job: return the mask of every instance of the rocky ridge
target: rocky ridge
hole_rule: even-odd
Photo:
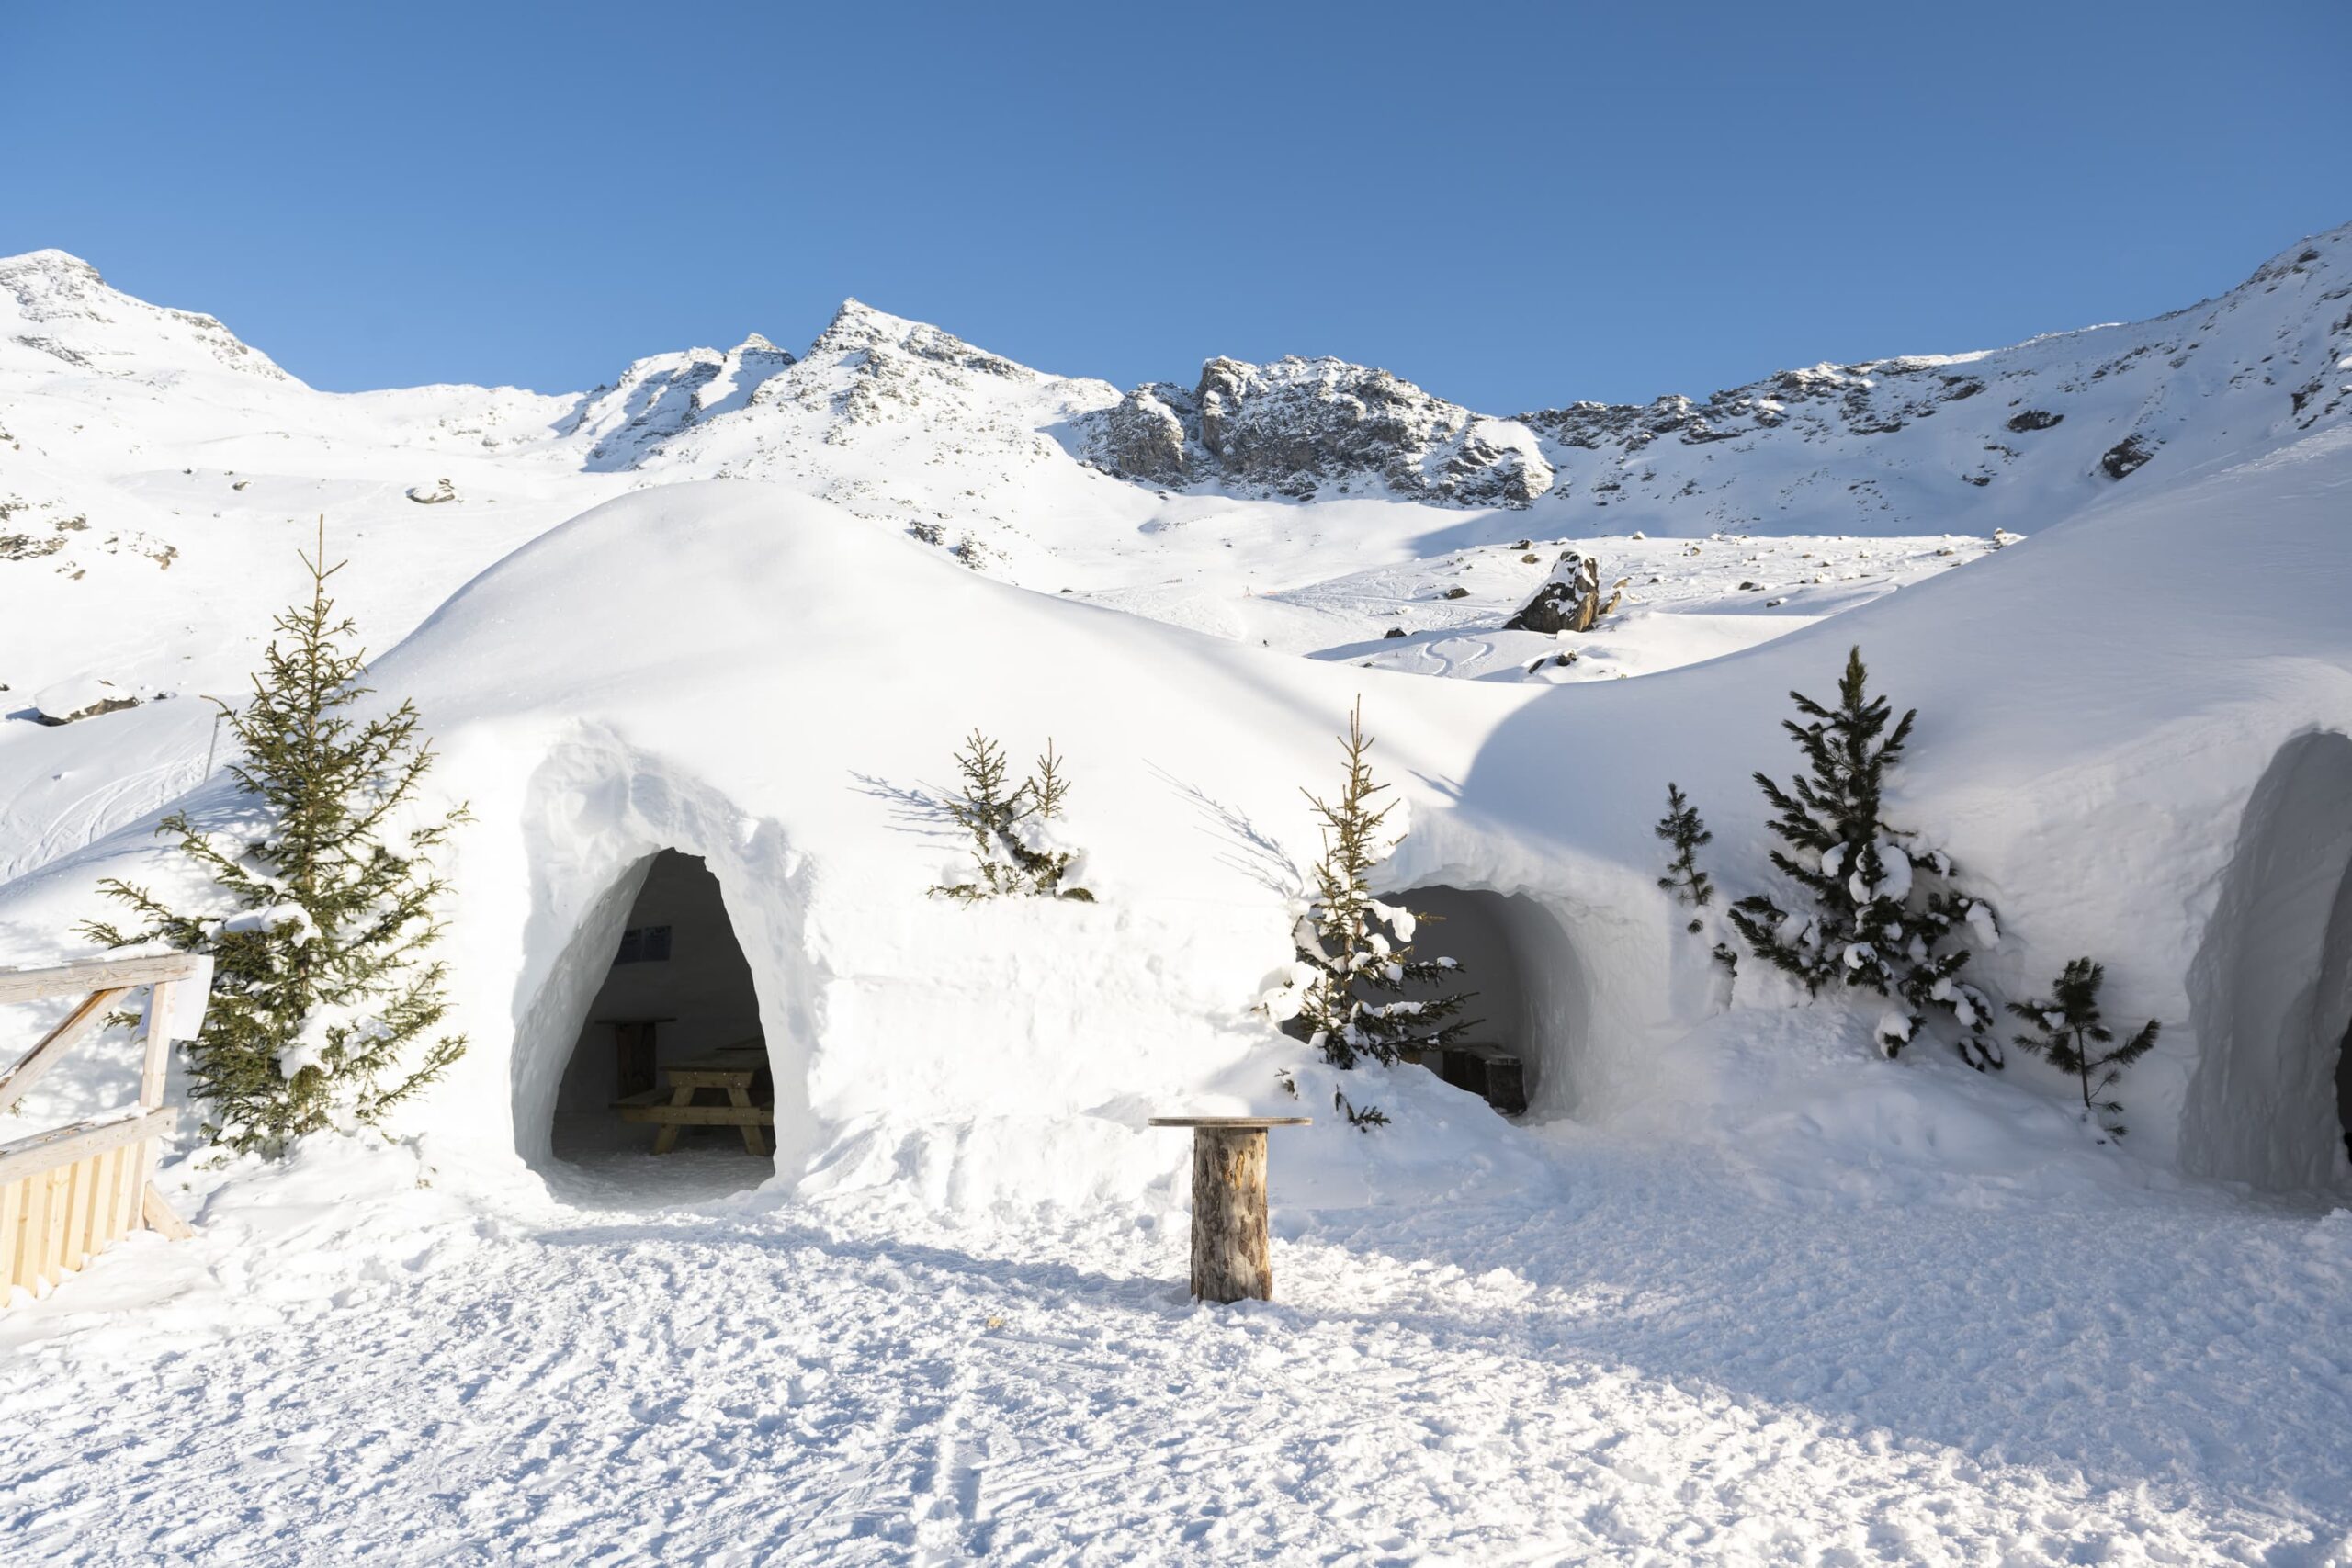
[[[1193,389],[1164,382],[1139,387],[1090,423],[1086,448],[1090,460],[1120,477],[1176,489],[1206,482],[1300,500],[1382,487],[1401,497],[1468,506],[1527,506],[1551,488],[1555,477],[1532,430],[1518,422],[1493,419],[1441,399],[1385,370],[1328,358],[1290,357],[1263,367],[1220,356],[1208,361]]]
[[[2124,479],[2184,439],[2205,456],[2222,435],[2307,429],[2352,407],[2352,225],[2291,246],[2228,294],[2149,321],[2054,334],[2008,348],[1959,355],[1915,355],[1788,370],[1701,400],[1668,394],[1645,405],[1578,401],[1504,418],[1477,414],[1385,371],[1330,359],[1208,360],[1196,384],[1145,383],[1086,423],[1082,452],[1098,468],[1138,484],[1305,499],[1375,491],[1450,507],[1627,506],[1667,526],[1742,529],[1789,522],[1886,529],[1978,509],[1956,486],[1986,492],[1984,509],[2048,507],[2051,494]]]

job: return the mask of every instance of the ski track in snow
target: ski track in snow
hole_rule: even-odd
[[[302,1171],[244,1184],[248,1204],[173,1255],[141,1239],[98,1261],[74,1290],[9,1314],[0,1371],[0,1528],[13,1562],[2183,1562],[2343,1563],[2352,1552],[2352,1224],[2214,1193],[2088,1197],[2063,1208],[1997,1197],[1923,1207],[1812,1199],[1702,1156],[1574,1136],[1559,1140],[1570,1201],[1278,1215],[1278,1304],[1200,1309],[1182,1291],[1182,1220],[950,1220],[842,1205],[607,1213],[514,1197],[471,1220],[396,1187],[290,1227],[251,1224],[253,1188],[297,1191]],[[163,1304],[101,1300],[162,1266],[182,1281]]]

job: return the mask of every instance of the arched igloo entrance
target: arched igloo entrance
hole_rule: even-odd
[[[773,1095],[754,979],[728,912],[719,882],[701,858],[665,849],[633,866],[616,893],[628,900],[601,981],[587,1006],[554,1099],[548,1148],[557,1161],[596,1178],[634,1187],[723,1191],[757,1185],[773,1172]]]
[[[2352,740],[2338,732],[2298,736],[2282,748],[2249,798],[2219,903],[2190,972],[2188,990],[2199,1055],[2182,1120],[2182,1162],[2190,1170],[2277,1190],[2340,1186],[2350,1175],[2346,1130],[2352,1125]]]
[[[1476,993],[1460,1016],[1473,1024],[1464,1042],[1510,1058],[1499,1070],[1476,1053],[1427,1064],[1461,1088],[1484,1094],[1501,1111],[1566,1111],[1569,1104],[1567,1062],[1586,1010],[1581,969],[1555,917],[1527,897],[1432,884],[1389,896],[1432,920],[1416,932],[1415,947],[1424,956],[1451,956],[1463,966],[1463,988]]]

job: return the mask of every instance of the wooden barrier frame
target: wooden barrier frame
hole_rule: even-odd
[[[130,1231],[145,1226],[177,1240],[191,1234],[153,1182],[160,1141],[176,1123],[177,1109],[162,1107],[170,1039],[193,1036],[199,1027],[213,965],[209,955],[181,954],[82,962],[46,969],[0,972],[0,1004],[85,993],[85,999],[0,1077],[0,1111],[13,1104],[72,1049],[98,1028],[111,1010],[135,988],[150,990],[140,1032],[143,1051],[137,1107],[130,1111],[92,1119],[0,1145],[0,1307],[19,1284],[40,1295]]]

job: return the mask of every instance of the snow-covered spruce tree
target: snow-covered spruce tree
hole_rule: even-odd
[[[1458,1042],[1469,1025],[1456,1018],[1471,993],[1442,990],[1431,996],[1408,998],[1409,988],[1442,987],[1460,976],[1460,967],[1451,957],[1420,957],[1413,943],[1421,918],[1400,903],[1382,902],[1370,895],[1368,873],[1392,848],[1382,829],[1394,803],[1374,806],[1374,798],[1388,787],[1374,781],[1368,758],[1374,741],[1363,730],[1360,702],[1351,714],[1349,734],[1340,739],[1347,757],[1347,775],[1336,804],[1306,791],[1321,824],[1324,852],[1313,872],[1314,895],[1295,930],[1295,956],[1290,982],[1264,998],[1269,1012],[1287,1032],[1315,1047],[1334,1067],[1351,1068],[1362,1056],[1393,1064],[1401,1050],[1439,1048]]]
[[[1915,858],[1900,841],[1912,836],[1884,822],[1882,803],[1888,771],[1899,761],[1917,714],[1910,709],[1890,726],[1891,707],[1884,698],[1868,695],[1866,670],[1857,647],[1849,654],[1836,708],[1826,707],[1799,693],[1789,694],[1808,722],[1784,721],[1810,770],[1784,788],[1760,771],[1753,776],[1778,814],[1769,826],[1788,848],[1771,852],[1772,863],[1805,892],[1809,908],[1792,912],[1761,893],[1737,900],[1728,917],[1752,952],[1818,993],[1827,984],[1860,987],[1900,1000],[1881,1017],[1873,1032],[1882,1051],[1891,1058],[1914,1039],[1929,1007],[1947,1012],[1959,1026],[1958,1051],[1978,1071],[2003,1065],[1991,1005],[1983,993],[1958,977],[1971,953],[1951,943],[1963,926],[1985,942],[1998,939],[1991,907],[1956,888],[1952,863],[1939,850]]]
[[[325,1127],[370,1125],[442,1075],[464,1052],[464,1037],[436,1033],[445,1013],[444,965],[427,956],[442,929],[433,909],[446,886],[428,858],[464,815],[462,807],[418,826],[414,801],[434,758],[411,703],[366,718],[352,711],[366,694],[364,655],[349,643],[356,627],[333,611],[322,525],[319,555],[302,558],[313,579],[311,598],[281,615],[247,706],[221,709],[243,758],[228,770],[251,805],[224,823],[203,828],[183,811],[159,826],[211,881],[228,908],[185,912],[118,878],[101,886],[138,917],[131,927],[90,921],[84,933],[113,947],[157,942],[213,955],[215,974],[204,1028],[187,1048],[192,1094],[204,1107],[204,1132],[216,1145],[277,1156],[295,1139]]]
[[[1031,775],[1008,789],[1003,748],[975,728],[955,758],[964,782],[960,793],[945,802],[950,816],[971,840],[972,870],[962,879],[933,887],[932,894],[968,903],[1005,896],[1047,897],[1091,903],[1093,895],[1078,882],[1079,853],[1056,840],[1052,825],[1060,818],[1069,787],[1049,739]]]
[[[2103,1142],[2122,1137],[2127,1129],[2116,1120],[2123,1107],[2114,1099],[2101,1099],[2120,1081],[2121,1072],[2153,1049],[2159,1033],[2159,1022],[2152,1020],[2122,1044],[2113,1046],[2114,1035],[2104,1024],[2098,995],[2104,982],[2104,967],[2086,957],[2070,960],[2054,984],[2052,999],[2009,1003],[2009,1012],[2039,1029],[2040,1033],[2016,1035],[2014,1043],[2079,1077],[2085,1122],[2100,1127]]]
[[[1658,886],[1671,893],[1684,906],[1697,909],[1711,904],[1714,893],[1710,876],[1697,863],[1697,851],[1713,840],[1697,809],[1671,781],[1668,785],[1668,812],[1653,827],[1656,836],[1670,844],[1676,852],[1668,863],[1668,874],[1658,879]],[[1686,929],[1694,934],[1703,930],[1704,920],[1694,915]]]

